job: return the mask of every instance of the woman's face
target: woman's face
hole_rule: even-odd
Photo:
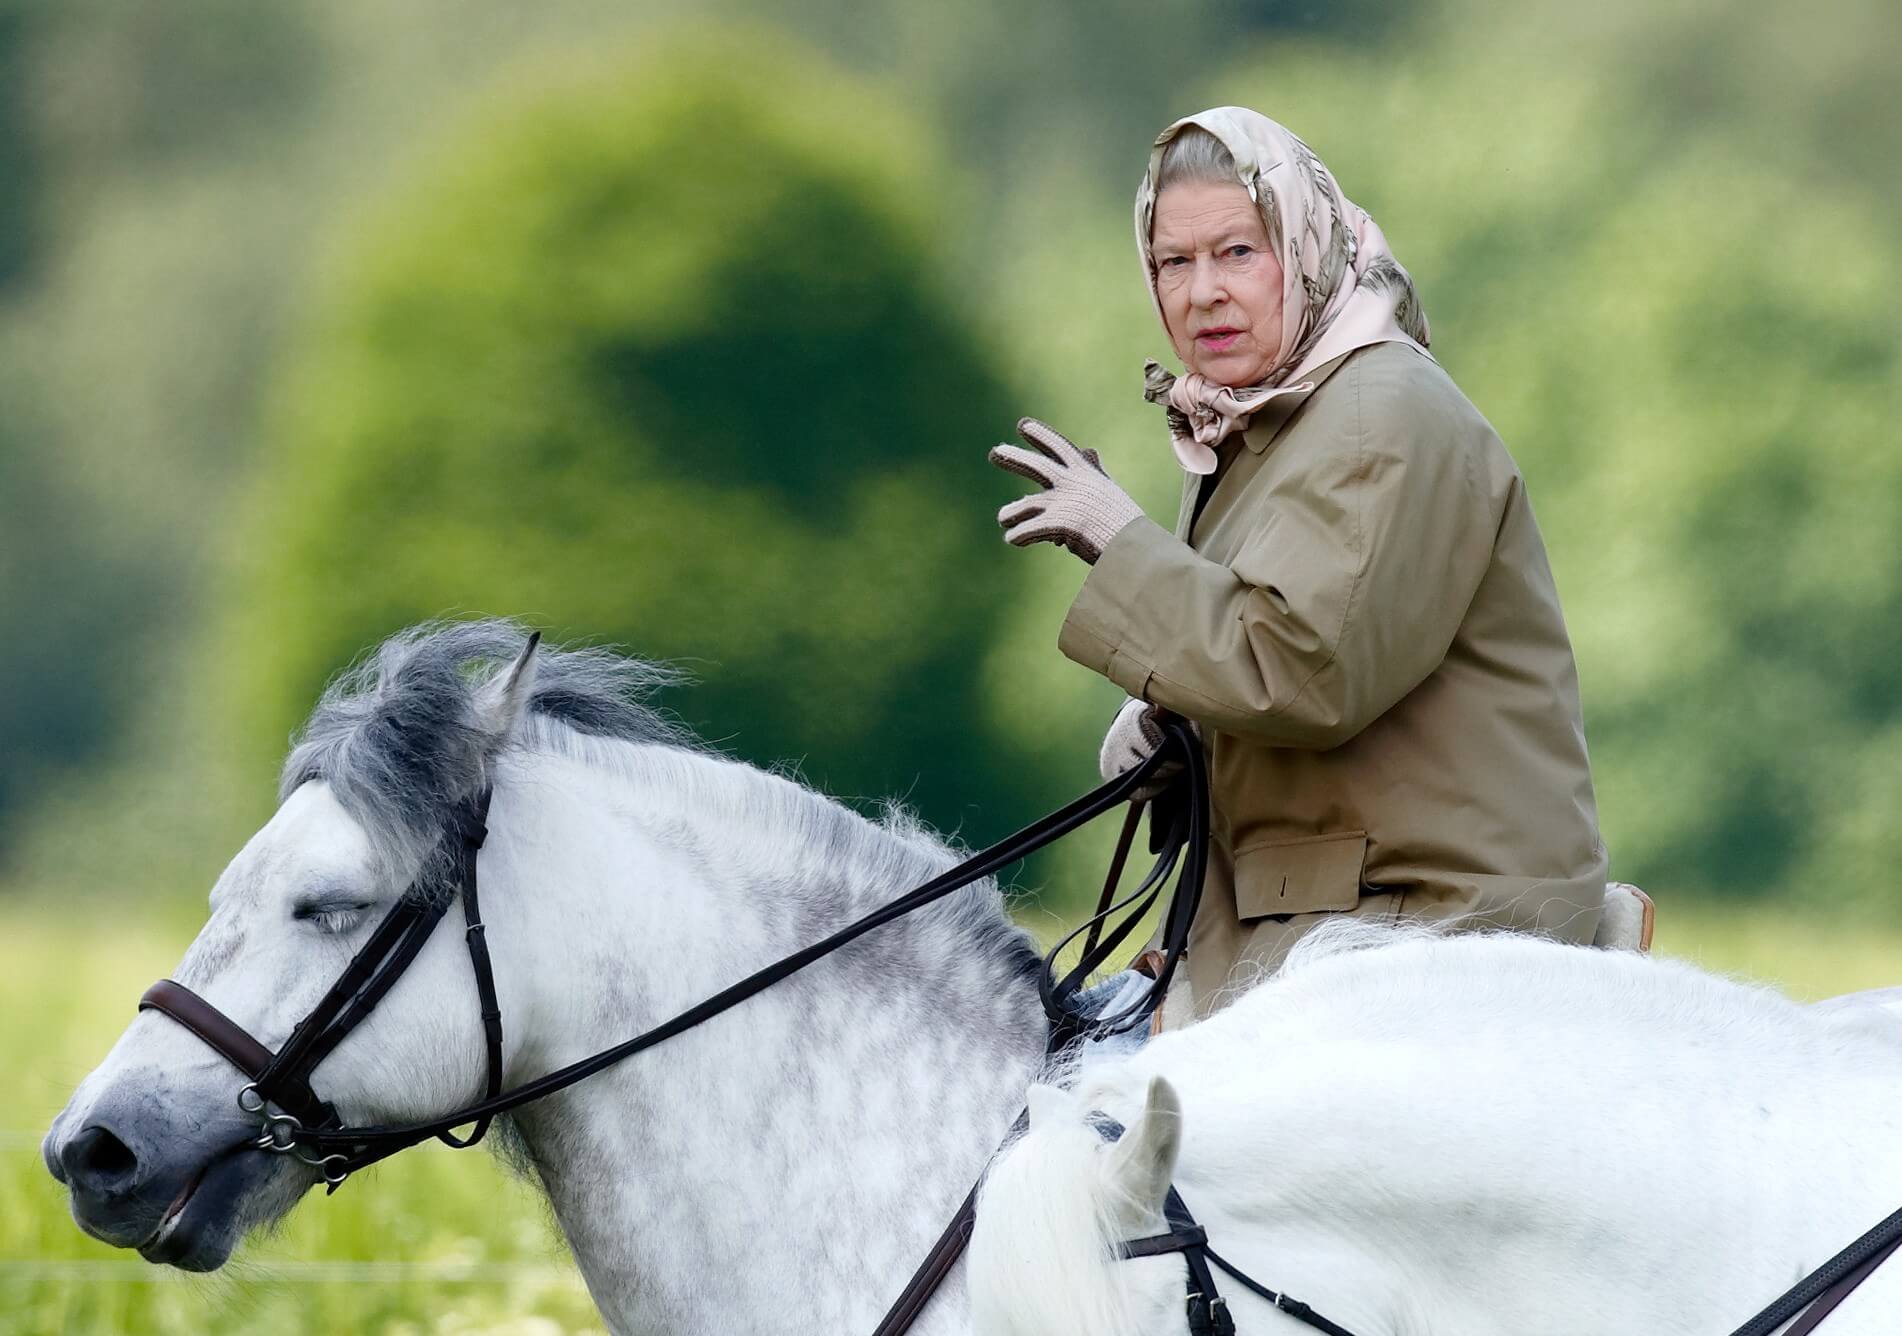
[[[1160,304],[1174,348],[1186,367],[1216,383],[1237,388],[1262,382],[1274,368],[1281,353],[1284,275],[1254,201],[1240,184],[1175,182],[1160,192],[1152,215],[1151,250]]]

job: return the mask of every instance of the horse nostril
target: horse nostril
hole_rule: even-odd
[[[137,1155],[113,1133],[103,1126],[93,1125],[85,1128],[67,1144],[59,1156],[70,1181],[79,1186],[103,1189],[120,1185],[132,1178],[138,1166]]]

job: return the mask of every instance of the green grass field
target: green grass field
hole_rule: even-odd
[[[0,1334],[7,1336],[270,1333],[367,1333],[373,1336],[558,1336],[601,1328],[537,1196],[482,1154],[455,1155],[439,1149],[415,1150],[359,1177],[332,1199],[308,1198],[277,1236],[255,1243],[215,1277],[189,1279],[82,1237],[67,1214],[63,1193],[39,1164],[37,1138],[77,1081],[109,1048],[146,983],[170,971],[191,932],[189,924],[141,920],[112,906],[84,904],[63,922],[43,908],[0,907]],[[1661,918],[1658,948],[1722,971],[1776,982],[1803,999],[1902,981],[1902,932],[1791,922],[1770,908],[1730,911],[1666,905]]]

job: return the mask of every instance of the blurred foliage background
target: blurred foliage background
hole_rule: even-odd
[[[1902,457],[1890,445],[1902,399],[1897,95],[1884,67],[1902,18],[1878,0],[1798,17],[1764,0],[1579,9],[1440,0],[1400,16],[1383,6],[1210,2],[1165,23],[1141,5],[909,7],[616,4],[174,4],[161,9],[0,1],[0,675],[0,887],[75,894],[195,894],[265,811],[281,746],[327,675],[393,628],[427,616],[491,611],[684,664],[698,679],[672,706],[739,756],[787,765],[851,800],[901,794],[941,828],[984,841],[1084,785],[1115,691],[1054,654],[1053,633],[1082,569],[1058,550],[1007,551],[989,516],[1014,490],[981,456],[1026,411],[1098,446],[1153,511],[1172,511],[1172,466],[1136,370],[1160,345],[1132,258],[1126,204],[1149,136],[1175,114],[1223,100],[1258,105],[1303,132],[1384,227],[1423,290],[1440,358],[1501,430],[1529,477],[1573,629],[1614,871],[1668,895],[1793,900],[1870,919],[1902,920],[1902,827],[1887,818],[1902,789]],[[1074,894],[1094,847],[1038,866],[1029,888]]]
[[[1902,939],[1902,454],[1893,445],[1902,403],[1902,182],[1894,1],[1605,0],[1604,4],[1267,0],[927,6],[606,0],[93,4],[0,0],[0,950],[57,958],[79,938],[48,936],[46,908],[120,923],[131,953],[173,959],[217,870],[267,812],[284,742],[327,675],[391,629],[427,616],[495,612],[689,668],[671,707],[737,756],[787,766],[851,801],[899,795],[968,844],[992,839],[1087,787],[1117,691],[1060,658],[1053,639],[1083,568],[1056,548],[1005,549],[991,513],[1020,490],[983,457],[1028,412],[1093,445],[1155,515],[1173,515],[1176,477],[1157,412],[1139,399],[1142,358],[1163,352],[1132,253],[1128,207],[1150,137],[1173,117],[1220,101],[1252,104],[1302,133],[1381,224],[1423,293],[1439,358],[1499,429],[1526,472],[1572,627],[1612,869],[1719,942],[1715,956],[1813,991],[1884,978],[1868,946]],[[6,1068],[35,1072],[0,1123],[37,1127],[104,1043],[48,1058],[46,1026],[2,1028]],[[1025,912],[1048,925],[1090,894],[1107,830],[1022,872]],[[1779,959],[1753,924],[1797,921],[1846,945]],[[172,1323],[132,1302],[95,1329]],[[354,1309],[309,1329],[385,1329]]]

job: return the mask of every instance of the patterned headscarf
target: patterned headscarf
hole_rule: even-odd
[[[1427,349],[1429,328],[1409,275],[1396,261],[1379,226],[1343,194],[1327,168],[1301,139],[1273,120],[1242,107],[1220,107],[1174,122],[1157,137],[1135,204],[1136,239],[1149,291],[1160,319],[1163,315],[1151,253],[1151,237],[1159,168],[1167,145],[1185,126],[1199,126],[1215,136],[1234,158],[1238,180],[1255,202],[1284,273],[1281,354],[1262,382],[1244,387],[1221,386],[1194,372],[1177,378],[1152,361],[1145,364],[1145,399],[1166,405],[1175,454],[1186,472],[1206,475],[1217,467],[1213,445],[1245,426],[1252,415],[1275,397],[1312,389],[1303,376],[1355,348],[1394,340]]]

